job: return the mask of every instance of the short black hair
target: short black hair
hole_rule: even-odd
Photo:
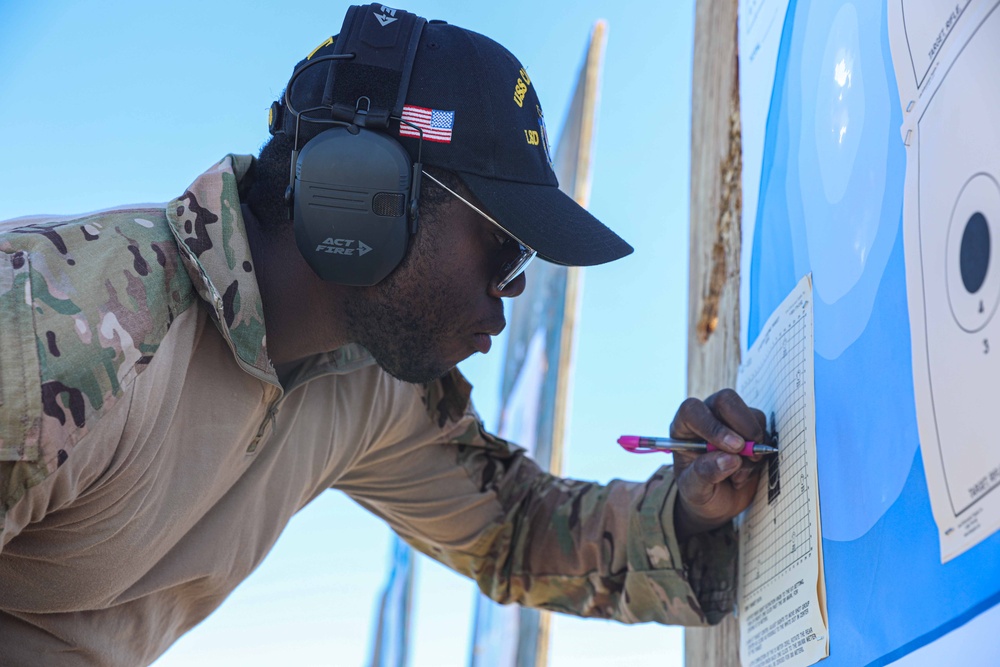
[[[289,208],[285,201],[285,193],[289,185],[290,165],[293,139],[281,133],[274,136],[264,144],[250,174],[251,178],[250,188],[245,197],[246,202],[257,216],[262,231],[270,235],[282,235],[291,231]]]

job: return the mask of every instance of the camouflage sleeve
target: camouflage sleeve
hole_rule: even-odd
[[[497,602],[519,604],[582,616],[605,618],[628,623],[653,621],[666,624],[698,625],[717,622],[733,609],[736,544],[731,528],[677,543],[671,521],[677,493],[671,466],[663,467],[644,483],[615,480],[606,485],[561,478],[545,473],[519,448],[489,434],[477,422],[475,435],[466,443],[458,444],[458,460],[483,491],[495,495],[502,512],[487,557],[470,559],[452,553],[438,559],[474,578],[483,592]],[[418,543],[417,547],[434,555],[433,551]]]
[[[718,622],[734,608],[736,543],[731,526],[677,543],[672,520],[677,493],[671,466],[659,469],[645,484],[615,480],[606,485],[561,478],[546,473],[519,448],[486,432],[472,407],[454,391],[464,380],[456,373],[428,389],[424,401],[440,428],[441,441],[408,453],[405,486],[420,489],[426,479],[434,488],[409,491],[407,498],[361,498],[359,502],[386,518],[398,533],[420,551],[475,580],[486,595],[501,603],[516,603],[580,616],[604,618],[629,623],[652,621],[667,624],[699,625]]]
[[[41,218],[6,226],[0,237],[0,551],[26,523],[43,517],[47,500],[27,497],[31,493],[42,497],[41,486],[71,458],[82,440],[90,437],[124,396],[137,375],[147,367],[173,319],[193,303],[195,295],[178,256],[173,236],[162,220],[162,210],[154,208],[129,208],[77,217]],[[110,433],[118,426],[109,423]]]
[[[0,250],[0,552],[9,540],[14,531],[9,528],[6,516],[9,509],[22,495],[22,489],[41,475],[35,464],[39,454],[39,433],[41,417],[40,390],[37,374],[37,358],[30,306],[25,296],[28,268],[23,253],[6,253]]]

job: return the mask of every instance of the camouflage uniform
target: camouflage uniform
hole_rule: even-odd
[[[150,662],[185,631],[207,616],[263,558],[292,514],[328,487],[340,489],[383,519],[420,551],[471,577],[495,600],[620,621],[698,624],[718,621],[733,605],[735,545],[729,528],[677,543],[671,520],[677,490],[670,468],[663,468],[644,484],[615,481],[606,486],[548,476],[518,448],[485,432],[469,400],[470,386],[457,371],[425,386],[401,383],[381,371],[363,348],[350,345],[308,360],[282,387],[268,358],[261,301],[243,222],[238,186],[254,158],[228,155],[168,205],[122,208],[75,217],[15,220],[0,224],[0,631],[5,659],[37,664],[51,661],[132,665]]]

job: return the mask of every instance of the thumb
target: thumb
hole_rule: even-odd
[[[689,466],[683,471],[678,481],[678,488],[681,495],[688,503],[695,506],[708,504],[714,496],[718,484],[740,469],[742,462],[739,456],[721,451],[717,451],[701,455]]]

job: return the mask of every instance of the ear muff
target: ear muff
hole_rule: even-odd
[[[407,152],[398,142],[384,134],[353,126],[329,128],[307,142],[299,153],[295,167],[293,216],[296,244],[311,268],[324,280],[346,285],[369,286],[380,282],[403,260],[415,222],[408,224],[413,164]]]
[[[349,7],[340,36],[326,40],[298,65],[287,85],[284,101],[272,105],[268,120],[271,134],[286,133],[294,136],[290,182],[285,195],[294,223],[297,246],[312,269],[324,280],[346,285],[371,286],[382,280],[404,259],[409,238],[416,230],[421,169],[420,146],[415,163],[401,144],[388,134],[394,123],[406,122],[401,117],[418,44],[426,20],[410,13],[375,4]],[[326,81],[321,98],[304,102],[301,109],[293,108],[291,100],[296,81],[304,72],[317,65],[328,67]],[[309,137],[317,125],[329,128],[308,139],[299,151],[300,139]]]

